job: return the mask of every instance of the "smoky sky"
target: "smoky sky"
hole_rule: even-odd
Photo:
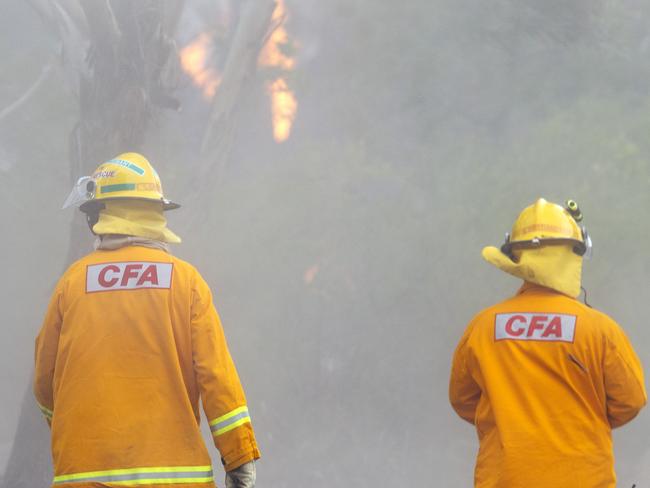
[[[169,227],[184,239],[171,252],[195,265],[210,285],[245,390],[262,457],[258,465],[259,485],[281,488],[296,486],[471,486],[478,442],[473,427],[457,418],[448,404],[447,385],[452,352],[467,323],[482,309],[513,294],[520,283],[481,260],[482,246],[500,245],[520,210],[540,197],[562,204],[567,197],[578,200],[594,243],[594,257],[584,263],[583,282],[590,303],[621,323],[644,364],[650,364],[650,336],[646,328],[649,262],[645,244],[650,236],[650,162],[649,7],[643,2],[573,2],[413,0],[405,4],[381,0],[285,1],[287,43],[282,54],[295,61],[291,68],[259,66],[238,105],[231,148],[207,178],[197,178],[209,162],[200,152],[213,106],[179,63],[171,94],[179,107],[160,108],[148,122],[141,150],[158,170],[167,196],[184,206],[167,214]],[[44,464],[49,454],[47,425],[39,419],[36,405],[23,402],[32,377],[33,343],[54,285],[67,265],[71,248],[80,255],[92,251],[92,235],[71,241],[71,223],[80,219],[79,211],[60,209],[77,176],[71,164],[71,139],[80,117],[78,82],[86,51],[61,44],[62,19],[55,24],[38,13],[41,3],[76,12],[75,1],[4,2],[0,33],[3,69],[0,73],[0,205],[3,250],[0,319],[5,329],[0,365],[3,396],[0,424],[0,466],[28,478],[31,464],[9,465],[22,410],[33,409],[34,457]],[[183,3],[173,37],[179,51],[205,32],[212,36],[209,66],[221,73],[232,31],[231,1]],[[614,432],[617,471],[621,487],[650,480],[649,418],[644,411],[636,421]],[[282,77],[297,106],[287,141],[275,141],[271,84]],[[212,448],[213,465],[219,466],[219,454]],[[81,46],[89,34],[79,31]]]

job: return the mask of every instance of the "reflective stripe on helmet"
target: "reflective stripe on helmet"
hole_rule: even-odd
[[[122,184],[106,185],[100,188],[100,193],[104,194],[105,193],[110,193],[118,191],[127,191],[136,190],[136,185],[129,183],[124,183]]]
[[[156,467],[134,468],[100,471],[87,472],[56,476],[53,478],[53,484],[57,484],[77,482],[92,482],[137,485],[183,483],[205,483],[213,481],[213,474],[211,466],[183,466],[181,467]]]
[[[220,417],[209,422],[210,428],[214,437],[225,433],[245,423],[251,422],[250,416],[248,411],[247,406],[242,406]]]
[[[139,166],[132,162],[123,160],[123,159],[114,158],[108,161],[107,163],[117,164],[128,169],[141,176],[145,175],[145,170]]]

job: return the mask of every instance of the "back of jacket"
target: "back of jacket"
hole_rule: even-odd
[[[480,443],[475,472],[475,487],[517,488],[524,486],[528,488],[614,488],[615,482],[611,430],[633,419],[646,402],[642,367],[628,340],[619,326],[607,316],[568,297],[537,285],[525,284],[516,296],[482,312],[470,323],[455,352],[450,381],[450,400],[458,415],[476,426]]]
[[[208,286],[193,267],[161,250],[131,246],[112,251],[96,251],[72,265],[60,280],[53,294],[43,326],[36,342],[35,394],[41,409],[51,423],[54,476],[53,487],[157,485],[207,488],[214,486],[211,462],[199,429],[200,412],[198,403],[200,397],[227,471],[259,457],[244,394],[226,343]]]

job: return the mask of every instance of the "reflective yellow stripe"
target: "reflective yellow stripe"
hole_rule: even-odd
[[[213,436],[217,436],[225,433],[251,421],[247,406],[242,406],[232,411],[209,422],[209,423]]]
[[[43,415],[49,419],[52,419],[53,415],[53,411],[47,408],[41,404],[37,402],[39,408],[43,414]]]
[[[209,425],[212,426],[222,422],[240,413],[248,411],[247,406],[242,406],[229,412],[222,416],[209,422]]]
[[[206,478],[162,478],[156,479],[156,478],[140,480],[122,481],[112,481],[111,484],[118,485],[127,485],[131,486],[134,485],[157,484],[187,483],[207,483],[215,481],[213,477],[208,477]]]
[[[98,471],[78,473],[69,475],[63,475],[55,477],[55,481],[67,481],[85,477],[90,477],[112,475],[141,474],[166,472],[170,473],[177,472],[198,472],[211,470],[211,466],[192,466],[170,467],[129,468],[125,469]]]
[[[134,468],[100,471],[87,472],[56,476],[54,478],[53,483],[57,484],[69,482],[103,482],[122,485],[123,484],[136,485],[151,484],[190,483],[200,483],[213,481],[213,475],[211,466],[183,466],[179,467],[156,467]]]

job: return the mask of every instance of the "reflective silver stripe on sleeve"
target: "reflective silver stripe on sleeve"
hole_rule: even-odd
[[[228,427],[235,426],[234,424],[239,424],[247,422],[245,421],[250,421],[250,417],[249,413],[247,409],[246,409],[234,415],[229,417],[224,420],[210,425],[210,428],[213,433],[223,433],[229,431]]]

